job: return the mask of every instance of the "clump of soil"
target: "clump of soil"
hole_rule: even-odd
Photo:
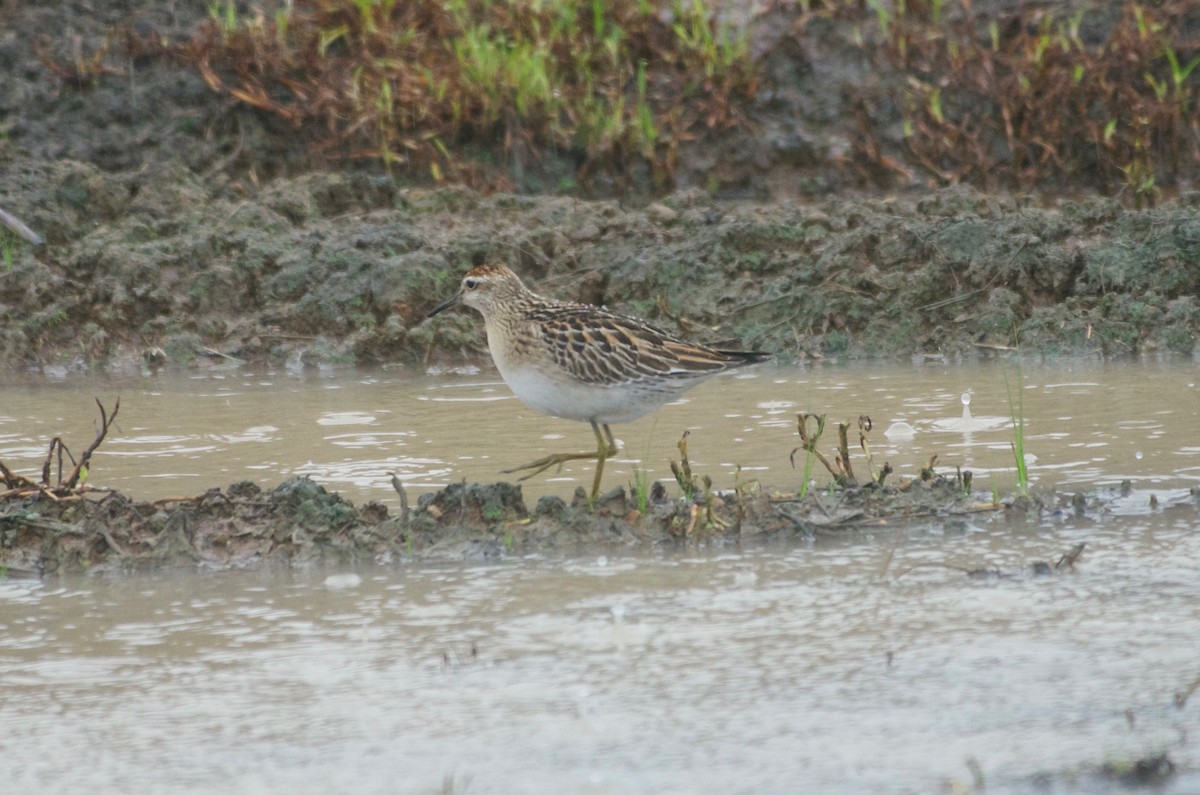
[[[858,488],[802,500],[745,493],[708,496],[704,501],[673,500],[660,496],[649,501],[643,514],[621,487],[601,497],[592,509],[581,491],[571,505],[551,496],[542,498],[532,512],[524,503],[519,485],[454,484],[441,491],[422,495],[416,507],[393,513],[379,501],[358,507],[305,477],[295,477],[266,492],[248,481],[209,491],[190,500],[138,502],[118,493],[82,492],[76,496],[53,498],[43,494],[0,500],[0,566],[11,572],[59,573],[152,568],[170,565],[239,566],[259,563],[382,562],[405,558],[477,558],[545,551],[688,542],[725,543],[847,531],[890,524],[960,521],[967,513],[995,511],[999,506],[968,499],[952,479],[913,484],[906,488]]]
[[[590,506],[581,487],[570,505],[557,497],[542,497],[532,511],[524,502],[519,485],[508,484],[455,484],[394,511],[379,501],[356,506],[305,477],[293,477],[270,491],[246,481],[186,499],[137,502],[119,493],[84,489],[74,496],[52,498],[43,494],[0,500],[0,567],[10,576],[134,570],[174,566],[228,567],[232,566],[379,563],[416,559],[475,559],[550,552],[575,553],[618,548],[703,545],[769,544],[798,538],[843,537],[920,525],[952,531],[987,522],[1059,521],[1063,514],[1100,518],[1117,492],[1086,497],[1053,493],[1016,497],[995,504],[990,496],[965,493],[961,478],[937,476],[925,481],[844,487],[801,495],[744,488],[688,500],[653,493],[641,511],[638,500],[618,487]],[[1003,572],[983,566],[959,570],[968,577],[1044,576],[1073,570],[1085,546],[1079,545],[1056,560],[1032,563],[1020,572]],[[1200,501],[1176,505],[1178,510],[1200,510]]]

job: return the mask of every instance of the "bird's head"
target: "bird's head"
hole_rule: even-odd
[[[528,295],[528,291],[518,277],[507,266],[486,264],[475,267],[464,276],[457,292],[448,299],[434,308],[426,317],[431,317],[445,310],[461,304],[472,307],[487,318],[504,306],[509,306]]]

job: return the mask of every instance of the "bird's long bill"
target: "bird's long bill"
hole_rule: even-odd
[[[427,319],[432,317],[447,309],[457,306],[461,301],[463,291],[459,290],[447,300],[437,306],[427,314]]]

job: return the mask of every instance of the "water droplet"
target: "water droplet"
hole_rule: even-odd
[[[1139,461],[1143,459],[1143,454],[1140,450],[1135,452],[1135,459]]]

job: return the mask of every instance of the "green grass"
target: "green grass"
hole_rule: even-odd
[[[634,466],[632,470],[633,480],[633,493],[639,513],[645,514],[647,510],[651,481],[649,470],[643,467],[638,466]]]
[[[10,272],[14,269],[16,247],[19,242],[19,238],[14,234],[6,230],[0,230],[0,258],[3,262],[5,271]]]
[[[236,30],[239,23],[236,3],[232,0],[210,0],[207,4],[207,9],[210,20],[223,32],[228,33]]]
[[[1018,363],[1017,372],[1017,390],[1015,400],[1012,387],[1007,371],[1004,372],[1004,377],[1012,425],[1013,438],[1010,444],[1014,455],[1016,470],[1016,490],[1022,494],[1028,493],[1029,479],[1027,464],[1025,457],[1025,418],[1023,408],[1023,377]]]
[[[792,463],[794,468],[794,454],[800,450],[805,450],[805,460],[802,481],[798,489],[798,498],[804,498],[809,492],[814,464],[818,459],[817,447],[825,428],[826,415],[812,415],[804,413],[797,415],[798,425],[798,431],[801,438],[801,446],[792,451]],[[811,416],[815,421],[815,427],[810,431],[808,427],[808,420]]]
[[[632,469],[633,482],[632,491],[639,512],[644,515],[648,509],[650,489],[654,482],[647,467],[634,465]],[[646,448],[642,455],[641,461],[646,461],[649,457],[655,430],[657,423],[656,418],[646,439]]]
[[[814,453],[806,450],[805,455],[802,479],[797,494],[798,498],[803,498],[808,494],[812,478],[812,472],[816,457]]]
[[[709,0],[593,0],[589,3],[541,0],[316,0],[273,15],[239,13],[233,0],[207,0],[210,24],[190,41],[177,46],[162,45],[160,53],[199,70],[210,87],[258,109],[312,129],[324,151],[340,151],[348,157],[374,157],[391,166],[420,169],[436,180],[474,181],[489,165],[479,151],[499,146],[506,156],[489,158],[519,176],[525,162],[535,163],[543,153],[570,153],[584,162],[581,175],[648,162],[655,175],[672,171],[679,143],[706,129],[736,125],[757,84],[747,30],[724,23]]]
[[[1198,162],[1194,133],[1200,113],[1199,49],[1191,33],[1194,0],[1134,1],[1119,4],[1052,7],[1018,4],[1014,7],[973,9],[967,0],[953,3],[943,15],[943,2],[913,4],[867,0],[874,26],[864,24],[861,45],[874,59],[899,73],[893,99],[901,110],[905,144],[913,161],[939,182],[969,182],[983,186],[1087,185],[1128,194],[1137,206],[1154,201],[1164,180],[1169,184]],[[844,4],[827,12],[865,21],[869,12]]]

